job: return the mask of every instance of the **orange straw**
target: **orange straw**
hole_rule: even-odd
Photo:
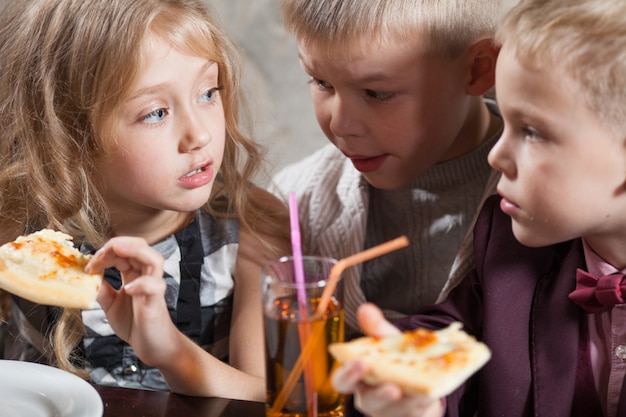
[[[409,242],[405,235],[395,239],[345,258],[337,262],[330,271],[327,284],[323,292],[315,314],[312,319],[317,319],[321,317],[327,309],[330,299],[338,284],[341,275],[346,268],[355,265],[396,250],[408,246]]]
[[[383,255],[390,252],[400,249],[409,245],[409,241],[405,235],[340,260],[334,265],[330,271],[327,284],[322,294],[316,311],[312,318],[312,321],[321,317],[325,312],[342,274],[345,269],[355,265]],[[319,326],[309,335],[308,340],[296,362],[292,370],[287,378],[272,407],[272,411],[277,412],[283,408],[287,399],[293,390],[303,369],[303,365],[308,361],[309,357],[312,353],[316,342],[323,332],[324,328]]]

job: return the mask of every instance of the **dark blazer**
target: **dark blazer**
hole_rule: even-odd
[[[486,343],[492,349],[492,360],[462,387],[447,398],[447,416],[481,416],[515,417],[538,416],[556,417],[572,415],[578,355],[579,327],[586,314],[567,297],[574,288],[576,267],[586,267],[581,239],[541,248],[531,248],[521,245],[512,234],[511,219],[500,210],[498,195],[487,200],[478,218],[474,233],[474,244],[476,267],[450,294],[447,300],[441,304],[425,307],[418,314],[395,323],[403,330],[418,327],[440,328],[453,321],[462,321],[467,331]],[[618,416],[626,416],[626,390],[622,389]]]

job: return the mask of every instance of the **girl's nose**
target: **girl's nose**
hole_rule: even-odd
[[[211,136],[210,131],[207,126],[206,114],[203,119],[203,115],[199,113],[194,113],[192,110],[185,120],[186,126],[180,145],[181,147],[181,151],[185,153],[200,149],[207,145],[211,140]]]

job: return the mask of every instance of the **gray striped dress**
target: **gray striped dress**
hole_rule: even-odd
[[[210,353],[221,360],[228,361],[228,347],[234,282],[233,278],[239,239],[239,224],[237,219],[216,218],[202,210],[198,210],[193,222],[178,232],[152,246],[164,256],[164,278],[167,284],[165,297],[171,317],[181,331]],[[142,363],[129,345],[116,336],[109,325],[102,308],[81,311],[86,331],[82,344],[78,349],[80,355],[86,359],[91,381],[98,384],[157,390],[169,390],[159,371]],[[0,338],[3,358],[48,363],[52,361],[46,335],[59,315],[60,309],[46,306],[37,305],[22,299],[14,298],[10,323],[6,324]],[[120,288],[121,280],[117,270],[111,269],[105,272],[105,279],[116,288]],[[81,245],[81,252],[94,252],[88,245]]]

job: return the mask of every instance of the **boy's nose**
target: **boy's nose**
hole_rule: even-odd
[[[507,137],[508,133],[505,128],[501,136],[488,154],[488,162],[494,169],[503,173],[508,176],[514,175],[515,165],[513,159],[511,158],[510,141]]]
[[[359,112],[349,100],[344,100],[339,97],[335,97],[332,104],[331,108],[330,129],[334,135],[338,137],[359,136],[363,133],[363,125],[359,116]]]

